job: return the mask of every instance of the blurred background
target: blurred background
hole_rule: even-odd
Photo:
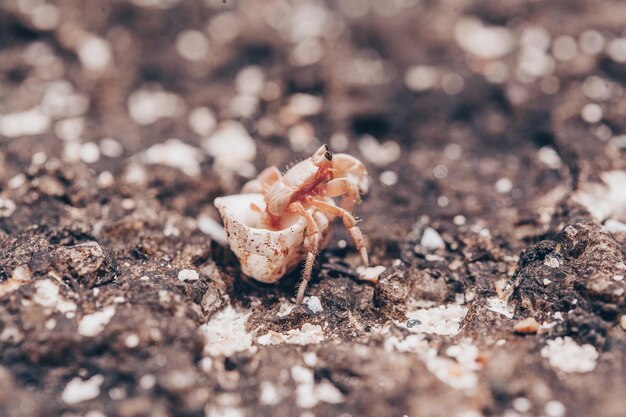
[[[142,184],[145,164],[166,164],[178,169],[195,181],[214,184],[202,201],[175,201],[176,189],[168,198],[190,214],[196,214],[217,195],[236,192],[242,183],[268,165],[283,166],[306,156],[324,142],[336,152],[348,152],[364,160],[374,178],[397,189],[392,193],[384,185],[374,192],[382,206],[392,204],[399,210],[388,221],[403,227],[415,220],[415,210],[441,215],[469,215],[526,202],[538,188],[548,189],[564,179],[560,164],[575,164],[573,182],[599,168],[623,167],[625,102],[622,84],[626,79],[626,40],[623,27],[626,5],[620,1],[455,1],[397,0],[383,2],[359,0],[321,1],[140,0],[84,1],[4,0],[0,6],[0,144],[3,150],[0,178],[7,181],[32,162],[54,159],[70,163],[81,162],[93,168],[105,184],[112,177]],[[489,187],[477,201],[477,186]]]

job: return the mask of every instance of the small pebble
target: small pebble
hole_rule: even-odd
[[[100,375],[95,375],[87,380],[83,380],[79,377],[73,378],[66,386],[61,395],[61,399],[68,405],[74,405],[79,403],[97,398],[100,394],[100,387],[104,380],[104,376]]]
[[[513,188],[513,184],[511,180],[507,178],[500,178],[495,184],[496,191],[501,194],[505,194],[510,192]]]
[[[538,332],[539,326],[538,322],[532,317],[530,317],[516,323],[513,330],[517,333],[528,334],[534,334]]]
[[[23,281],[26,281],[31,279],[31,272],[28,266],[26,265],[23,265],[16,267],[12,275],[12,279]]]
[[[184,58],[191,61],[200,61],[206,58],[209,52],[209,43],[207,37],[202,32],[195,30],[185,30],[179,34],[176,40],[176,48],[178,53]]]
[[[557,268],[560,266],[560,262],[559,261],[556,257],[552,256],[547,256],[544,261],[544,264],[552,268]]]
[[[380,174],[379,178],[382,183],[388,186],[391,186],[396,184],[398,180],[398,175],[396,172],[392,171],[385,171]]]
[[[92,142],[87,142],[81,146],[79,154],[81,161],[87,164],[91,164],[97,162],[100,158],[100,151],[99,146]]]
[[[385,266],[379,265],[381,266],[367,267],[357,267],[357,272],[361,280],[377,283],[380,275],[386,270]]]
[[[104,308],[102,311],[98,311],[94,313],[83,316],[78,326],[78,334],[87,337],[95,337],[103,330],[115,314],[116,310],[115,306],[111,305]]]
[[[590,103],[585,105],[581,111],[581,116],[584,121],[588,123],[596,123],[602,120],[603,115],[603,111],[601,107],[597,104],[593,103]]]
[[[134,334],[131,334],[126,337],[125,342],[126,347],[131,348],[137,347],[139,343],[140,340],[138,335]]]
[[[518,397],[513,400],[512,405],[515,410],[521,413],[525,413],[531,410],[532,404],[527,398],[523,397]]]
[[[180,271],[178,275],[178,279],[183,282],[190,281],[195,281],[199,280],[199,275],[197,271],[190,269],[185,269]]]
[[[626,331],[626,314],[623,314],[620,319],[620,325],[624,331],[625,329]]]
[[[560,402],[555,400],[554,400],[547,402],[544,408],[545,412],[548,417],[561,417],[565,416],[566,410],[565,406]]]
[[[102,188],[110,188],[114,183],[114,178],[111,172],[107,171],[104,171],[99,174],[97,179],[98,185]]]
[[[140,378],[139,383],[140,387],[145,390],[148,390],[155,386],[156,381],[156,377],[154,375],[150,374],[145,374]]]
[[[314,313],[316,314],[322,312],[323,310],[319,297],[315,296],[312,296],[307,299],[306,304],[309,309]]]
[[[124,149],[123,145],[118,141],[114,139],[109,137],[104,137],[99,143],[101,153],[106,157],[115,158],[122,156]]]
[[[10,217],[15,211],[16,207],[15,203],[11,200],[6,198],[0,197],[0,218],[5,217]]]
[[[433,228],[428,227],[424,231],[423,235],[419,244],[425,248],[425,249],[430,250],[445,249],[445,243],[439,233]]]
[[[18,174],[9,180],[8,183],[9,188],[13,189],[17,189],[21,187],[25,182],[26,178],[24,174]]]
[[[461,226],[465,224],[466,222],[466,217],[462,215],[456,215],[453,219],[453,223],[457,226]]]
[[[112,52],[109,43],[103,39],[93,35],[89,35],[80,41],[77,53],[82,65],[87,69],[96,71],[105,69],[112,60]]]

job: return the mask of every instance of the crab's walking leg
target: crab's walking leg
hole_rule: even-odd
[[[306,230],[306,234],[308,238],[308,242],[307,255],[303,272],[302,280],[297,293],[296,304],[301,304],[303,300],[304,294],[311,276],[314,263],[318,251],[319,243],[319,231],[317,225],[312,217],[299,202],[295,202],[290,205],[288,210],[298,213],[305,218],[307,225]]]
[[[310,202],[319,209],[335,216],[341,216],[344,224],[348,231],[365,265],[368,266],[368,256],[363,235],[357,225],[357,223],[353,216],[347,210],[319,200],[310,199]]]

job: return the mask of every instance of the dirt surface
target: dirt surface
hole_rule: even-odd
[[[152,416],[282,416],[623,417],[626,413],[626,94],[625,2],[617,0],[520,1],[388,1],[55,0],[5,0],[0,3],[0,416]],[[340,221],[328,248],[320,253],[304,305],[294,306],[299,270],[270,286],[244,278],[236,258],[224,243],[214,197],[239,193],[241,186],[269,164],[284,167],[311,154],[322,142],[363,160],[372,179],[368,197],[354,210],[367,241],[372,265],[385,267],[376,285],[359,279],[359,259]]]

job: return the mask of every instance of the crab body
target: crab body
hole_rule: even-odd
[[[327,146],[322,146],[309,158],[296,164],[282,175],[276,167],[267,168],[255,179],[243,186],[242,195],[218,198],[215,202],[223,218],[231,249],[239,258],[243,273],[263,282],[274,282],[305,258],[302,283],[297,296],[297,304],[302,301],[318,250],[328,242],[331,222],[336,217],[341,217],[366,266],[368,259],[363,236],[349,210],[361,201],[361,196],[368,191],[368,179],[366,169],[359,160],[347,154],[331,154]],[[341,206],[335,204],[333,197],[342,197]]]

